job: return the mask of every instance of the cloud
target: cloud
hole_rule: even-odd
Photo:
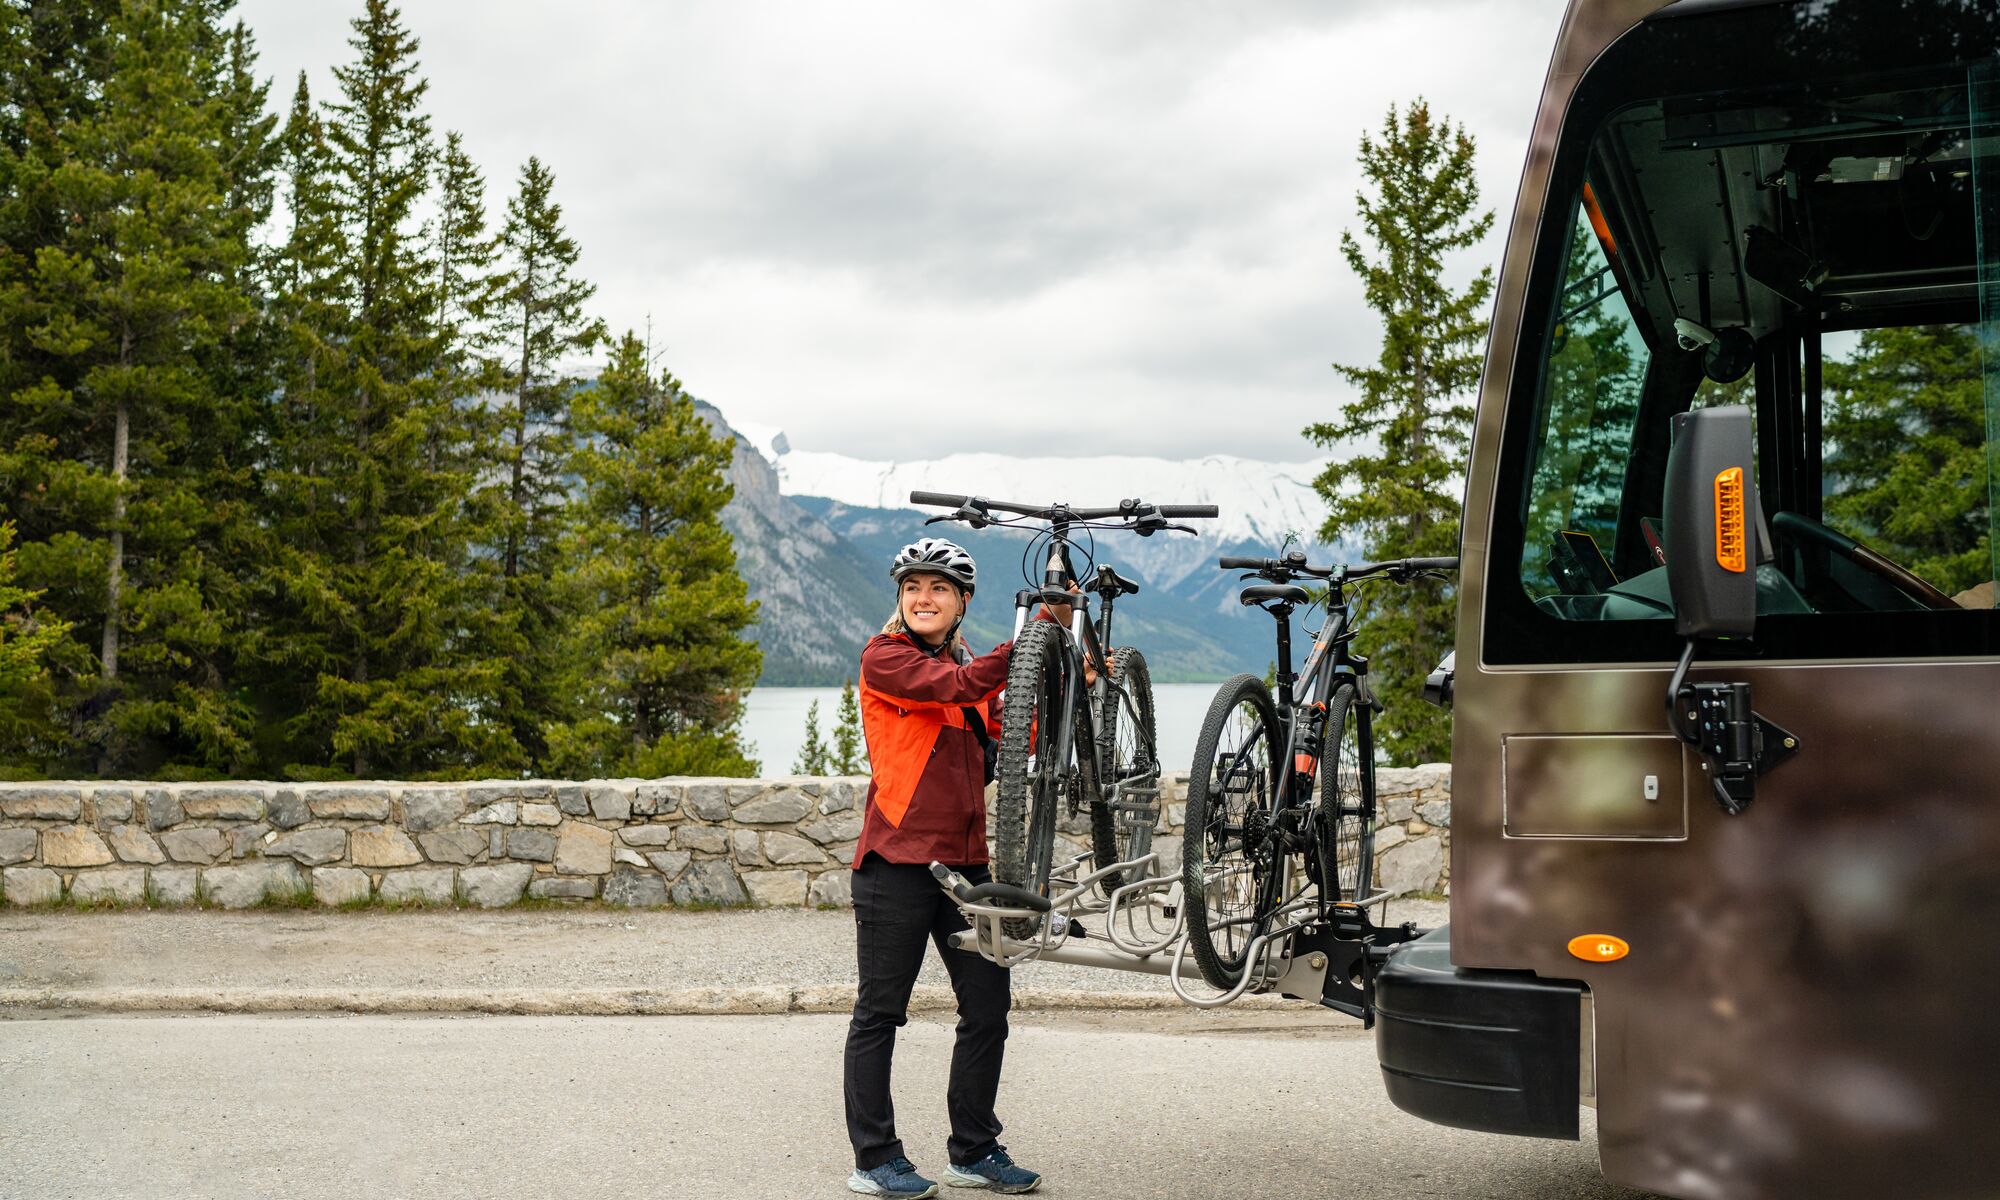
[[[1486,205],[1507,211],[1561,4],[1302,0],[1290,3],[832,3],[406,0],[404,18],[420,39],[437,128],[461,130],[490,179],[496,211],[528,153],[548,161],[602,313],[618,330],[651,321],[673,371],[734,419],[786,427],[797,446],[875,457],[918,457],[977,447],[1024,453],[1114,449],[1174,456],[1215,451],[1291,460],[1309,453],[1298,429],[1335,411],[1346,390],[1327,364],[1371,359],[1379,331],[1337,249],[1339,230],[1353,223],[1354,144],[1390,104],[1422,94],[1479,136]],[[305,66],[326,96],[354,5],[251,0],[241,6],[281,82]],[[1461,270],[1496,259],[1503,228]]]

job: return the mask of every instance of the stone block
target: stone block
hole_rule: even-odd
[[[799,825],[799,833],[822,846],[843,841],[857,840],[862,832],[863,818],[859,812],[848,811],[807,821]]]
[[[613,856],[614,864],[622,864],[645,869],[649,864],[639,852],[623,846],[615,846]]]
[[[169,789],[155,788],[146,791],[142,802],[146,813],[146,823],[150,829],[156,832],[178,824],[184,819],[184,813],[177,797]]]
[[[269,826],[261,823],[239,826],[229,830],[231,857],[237,859],[263,856],[266,840],[274,836]]]
[[[40,867],[8,867],[0,870],[0,892],[8,905],[18,907],[56,903],[62,896],[62,879],[56,871]]]
[[[681,806],[684,789],[681,785],[664,783],[637,784],[633,795],[631,812],[636,815],[667,815],[677,813]]]
[[[845,867],[839,867],[822,873],[813,880],[808,891],[808,902],[816,907],[823,906],[852,907],[851,877],[853,873]]]
[[[362,867],[387,867],[406,866],[422,862],[422,856],[416,844],[402,830],[387,826],[373,826],[354,829],[349,838],[349,857],[354,865]]]
[[[753,903],[760,906],[779,907],[800,907],[806,902],[809,875],[803,870],[785,870],[781,871],[752,871],[743,873],[742,881]]]
[[[346,854],[347,832],[341,828],[323,826],[296,830],[278,835],[267,846],[265,852],[268,857],[287,857],[307,866],[320,866],[338,861]]]
[[[811,842],[795,834],[775,831],[763,834],[763,850],[765,858],[773,864],[786,865],[820,865],[826,861],[824,854]]]
[[[111,849],[121,861],[132,863],[155,864],[165,861],[165,855],[156,840],[141,826],[128,824],[114,826],[108,833],[108,842]],[[0,833],[0,850],[4,850],[4,833]],[[0,854],[0,861],[6,861],[4,854]]]
[[[549,783],[524,781],[518,782],[497,781],[467,785],[468,801],[475,806],[481,806],[508,801],[554,803],[554,789]]]
[[[520,824],[526,826],[555,827],[562,822],[562,813],[558,806],[552,804],[524,803],[520,806],[519,815]]]
[[[306,800],[296,788],[279,788],[273,790],[267,798],[267,817],[272,825],[280,829],[291,829],[303,825],[311,816]]]
[[[507,845],[507,856],[518,860],[549,863],[555,860],[557,841],[556,833],[542,829],[516,829],[510,834]]]
[[[812,801],[801,792],[791,789],[775,789],[749,799],[735,808],[732,813],[736,821],[747,824],[795,824],[812,812]]]
[[[521,899],[533,875],[533,867],[525,863],[507,863],[467,868],[459,873],[460,890],[467,902],[482,908],[496,908],[515,903]]]
[[[671,889],[670,898],[674,904],[684,906],[696,904],[711,905],[743,905],[748,898],[739,879],[725,860],[706,860],[690,864]]]
[[[200,872],[193,867],[179,868],[154,868],[148,872],[148,885],[153,902],[163,905],[182,906],[194,904],[198,898]]]
[[[614,835],[608,830],[572,820],[564,823],[559,831],[554,862],[558,873],[570,875],[601,875],[610,871]]]
[[[603,883],[602,898],[606,903],[634,907],[660,907],[668,902],[669,895],[666,881],[649,870],[621,870],[614,871]]]
[[[829,779],[822,781],[817,807],[819,812],[826,815],[856,810],[865,796],[865,784],[858,789],[851,779]]]
[[[29,861],[37,854],[38,834],[34,828],[0,828],[0,865],[8,865]]]
[[[723,853],[729,849],[729,830],[710,826],[689,825],[678,827],[675,845],[690,850],[713,853]]]
[[[673,844],[675,829],[668,825],[636,825],[622,828],[618,832],[619,840],[628,845],[644,847],[663,847]]]
[[[705,821],[718,822],[728,820],[730,813],[728,784],[717,781],[695,781],[684,785],[684,805],[696,816]]]
[[[326,907],[335,907],[345,904],[364,902],[369,898],[371,887],[368,872],[353,868],[324,867],[312,871],[313,898],[316,904]]]
[[[466,803],[464,791],[458,788],[410,788],[405,791],[402,798],[404,816],[403,827],[409,833],[419,833],[446,828],[459,820],[464,813]]]
[[[510,800],[488,804],[461,818],[462,823],[470,825],[517,825],[519,820],[519,802]]]
[[[1409,839],[1402,825],[1387,825],[1377,828],[1374,837],[1374,852],[1377,856]]]
[[[1434,891],[1438,889],[1445,863],[1444,842],[1439,837],[1421,837],[1406,842],[1382,854],[1378,861],[1376,887],[1394,894]]]
[[[96,787],[91,789],[90,802],[95,811],[98,824],[106,828],[131,821],[135,805],[135,793],[133,789],[121,787]]]
[[[180,800],[187,820],[256,821],[264,816],[264,802],[260,791],[251,786],[188,789],[181,793]]]
[[[1428,825],[1433,827],[1446,828],[1450,826],[1451,805],[1448,799],[1426,800],[1417,806],[1416,815]]]
[[[622,789],[610,788],[593,788],[589,795],[591,814],[599,820],[626,822],[632,816],[633,794]]]
[[[382,822],[390,820],[393,797],[391,788],[334,786],[310,789],[306,792],[307,804],[312,816],[321,819],[363,820]]]
[[[455,898],[454,871],[446,866],[384,871],[377,891],[384,902],[391,904],[407,904],[419,906],[444,906],[452,904]]]
[[[730,831],[731,856],[738,865],[755,866],[765,865],[757,832],[752,830],[737,829]]]
[[[828,848],[829,856],[839,862],[851,864],[854,860],[858,847],[858,840],[853,842],[840,843]]]
[[[596,896],[596,881],[590,878],[544,877],[535,879],[528,887],[528,895],[533,898],[565,898],[586,899]]]
[[[671,883],[679,877],[692,860],[692,854],[684,850],[665,850],[648,852],[645,857],[667,882]]]
[[[1150,849],[1159,855],[1158,874],[1164,876],[1178,875],[1182,867],[1183,837],[1178,834],[1162,834],[1156,836]]]
[[[43,831],[41,842],[41,860],[48,867],[80,867],[104,865],[115,861],[115,857],[103,838],[95,831],[86,826],[78,825],[50,828]]]
[[[504,828],[496,826],[487,830],[487,847],[488,857],[492,859],[499,859],[506,856],[506,832]]]
[[[1378,795],[1379,805],[1379,820],[1384,823],[1399,824],[1409,821],[1413,818],[1419,795],[1413,791],[1389,795]]]
[[[107,867],[80,871],[73,877],[70,888],[70,895],[73,900],[84,903],[108,902],[117,904],[134,905],[144,904],[146,891],[146,871],[144,867],[129,866],[125,867]]]
[[[79,787],[33,787],[19,788],[0,786],[0,816],[17,819],[76,821],[82,816],[83,789]]]
[[[202,888],[209,902],[228,909],[252,908],[269,896],[283,896],[306,890],[307,880],[294,863],[282,860],[264,860],[255,862],[209,868],[201,874]]]
[[[560,813],[571,816],[588,816],[590,812],[588,789],[583,785],[571,784],[554,787],[554,798]]]
[[[462,865],[470,864],[488,848],[488,836],[478,829],[449,828],[419,834],[417,840],[424,856],[434,862]]]

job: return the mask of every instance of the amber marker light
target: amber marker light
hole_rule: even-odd
[[[1736,573],[1745,572],[1747,565],[1747,544],[1743,468],[1732,467],[1718,473],[1714,481],[1716,556],[1718,564],[1726,570]]]
[[[1583,934],[1571,939],[1568,944],[1568,950],[1573,956],[1586,962],[1603,963],[1614,962],[1626,956],[1630,950],[1629,944],[1617,936],[1605,934]]]

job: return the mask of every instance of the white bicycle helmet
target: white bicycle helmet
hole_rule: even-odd
[[[890,574],[899,584],[909,574],[924,573],[941,575],[959,584],[969,594],[974,591],[976,584],[976,565],[971,555],[959,545],[945,539],[926,537],[907,545],[898,552],[893,560]]]

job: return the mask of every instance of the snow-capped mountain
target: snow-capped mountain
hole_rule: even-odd
[[[1079,458],[1020,458],[994,454],[960,454],[919,462],[889,463],[795,449],[778,429],[729,423],[713,407],[701,404],[702,416],[736,442],[736,459],[728,474],[736,492],[723,517],[735,537],[738,563],[761,610],[751,633],[765,651],[764,683],[830,685],[850,677],[861,645],[892,606],[887,566],[899,545],[930,531],[964,543],[982,563],[982,585],[967,616],[967,636],[984,646],[1003,640],[1012,626],[1012,591],[1036,569],[1020,561],[1029,534],[1010,529],[925,528],[924,519],[939,512],[908,505],[911,490],[965,493],[1030,503],[1045,501],[1096,507],[1135,497],[1154,503],[1214,503],[1221,510],[1218,519],[1189,522],[1200,534],[1097,534],[1098,556],[1142,583],[1143,593],[1120,605],[1115,641],[1143,646],[1157,681],[1211,680],[1262,667],[1272,653],[1269,621],[1237,603],[1238,573],[1218,570],[1218,555],[1270,555],[1294,538],[1315,562],[1342,557],[1341,549],[1315,543],[1325,508],[1311,488],[1316,463],[1271,464],[1218,455],[1191,461],[1108,455]]]
[[[1120,541],[1121,559],[1162,587],[1176,586],[1197,570],[1211,570],[1215,555],[1263,545],[1271,554],[1292,538],[1317,557],[1325,548],[1316,543],[1326,507],[1311,485],[1321,465],[1313,462],[1269,463],[1219,454],[1187,461],[1141,456],[1022,457],[988,453],[953,454],[932,460],[885,462],[793,448],[782,432],[763,428],[740,431],[776,469],[784,495],[827,498],[855,509],[910,509],[909,494],[916,490],[971,494],[1028,503],[1060,501],[1080,506],[1107,506],[1131,497],[1162,504],[1215,504],[1221,512],[1217,519],[1185,522],[1199,530],[1199,537],[1168,536]]]

